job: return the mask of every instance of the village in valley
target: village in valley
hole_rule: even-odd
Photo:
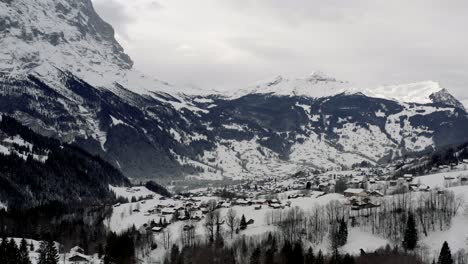
[[[403,174],[399,176],[391,176],[392,167],[372,168],[359,168],[343,171],[338,170],[301,172],[289,176],[270,178],[217,187],[211,186],[189,190],[180,191],[169,197],[152,192],[144,186],[124,187],[111,187],[121,202],[114,205],[112,216],[104,221],[109,229],[118,233],[131,229],[136,230],[149,241],[144,248],[137,248],[138,258],[149,263],[153,260],[164,258],[174,244],[182,246],[205,240],[216,232],[222,232],[227,242],[239,237],[260,237],[272,232],[283,232],[282,218],[287,218],[289,211],[300,210],[299,233],[305,236],[310,232],[323,232],[307,230],[306,223],[313,211],[328,215],[332,210],[339,211],[339,216],[351,223],[348,240],[353,242],[342,246],[343,253],[358,254],[361,250],[370,251],[398,243],[389,235],[376,231],[379,222],[374,215],[384,216],[382,212],[397,200],[400,204],[402,200],[411,201],[415,204],[425,197],[444,194],[444,200],[450,200],[456,209],[450,219],[454,223],[458,223],[456,219],[464,217],[462,204],[468,193],[468,160],[456,164],[433,168],[430,175],[416,177],[411,174]],[[452,223],[423,238],[424,248],[430,257],[440,249],[441,231],[450,232],[455,227]],[[321,237],[310,239],[313,249],[329,252],[331,240],[323,233]],[[468,233],[450,238],[456,241],[453,245],[454,250],[464,248],[464,238]],[[81,256],[92,262],[93,256]]]

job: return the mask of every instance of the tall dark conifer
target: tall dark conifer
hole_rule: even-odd
[[[246,220],[245,215],[242,215],[239,227],[242,231],[243,230],[247,228],[247,224]]]
[[[170,263],[173,264],[177,264],[179,259],[180,252],[179,247],[175,244],[173,244],[170,255]]]
[[[20,255],[20,264],[31,264],[31,262],[29,258],[29,252],[28,245],[25,239],[23,238],[20,243],[19,253]]]
[[[317,257],[315,261],[315,264],[325,264],[325,262],[323,254],[321,250],[319,250],[319,253],[318,251]]]
[[[454,262],[452,256],[451,251],[447,242],[445,241],[442,246],[438,261],[438,264],[453,264]]]
[[[260,248],[258,247],[256,247],[252,253],[252,255],[251,255],[249,263],[252,264],[260,264],[261,252]]]
[[[46,252],[47,260],[47,264],[58,264],[59,259],[59,255],[57,249],[53,240],[48,240],[47,245],[47,254]]]
[[[315,260],[315,258],[312,247],[309,247],[309,248],[305,256],[305,264],[313,264]]]
[[[294,248],[292,254],[292,263],[304,264],[304,257],[302,243],[298,242],[296,244],[295,242]]]
[[[293,248],[290,242],[289,241],[285,241],[285,242],[282,249],[281,250],[281,256],[284,264],[285,263],[287,264],[292,263],[290,264],[294,263],[292,261]]]
[[[409,213],[406,227],[404,236],[403,247],[407,250],[412,250],[416,247],[418,239],[418,235],[416,227],[416,225],[414,217],[412,213]]]
[[[347,224],[344,219],[343,217],[342,220],[341,219],[340,224],[338,232],[338,246],[342,247],[342,246],[346,245],[348,237],[348,231]]]

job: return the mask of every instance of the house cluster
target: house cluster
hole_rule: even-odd
[[[359,210],[380,207],[379,199],[385,195],[378,191],[367,191],[361,188],[349,188],[344,191],[344,195],[348,200],[348,205],[351,206],[351,210]]]

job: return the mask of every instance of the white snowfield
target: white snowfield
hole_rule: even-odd
[[[429,96],[440,91],[443,89],[438,82],[430,81],[421,81],[423,82],[410,83],[406,84],[390,85],[379,86],[375,88],[366,88],[362,89],[354,88],[349,89],[348,92],[360,92],[370,97],[380,98],[384,99],[397,101],[401,102],[412,103],[427,104],[432,102]]]
[[[464,202],[457,215],[452,219],[452,224],[447,230],[442,232],[438,231],[430,233],[427,237],[420,235],[419,247],[433,256],[437,256],[444,241],[448,242],[453,253],[466,248],[466,242],[468,238],[468,216],[466,210],[468,203],[468,186],[449,187],[457,197],[463,198]],[[117,232],[121,232],[134,225],[139,228],[153,220],[158,222],[162,215],[149,215],[144,212],[159,205],[172,205],[176,208],[182,205],[183,201],[170,199],[162,200],[158,198],[147,201],[143,204],[133,203],[120,205],[114,209],[114,213],[108,223],[110,229]],[[254,220],[253,224],[249,225],[247,229],[234,236],[234,240],[243,235],[254,237],[266,234],[270,231],[276,231],[277,227],[268,224],[267,220],[269,213],[282,209],[273,209],[266,205],[262,205],[262,209],[256,210],[254,205],[250,206],[242,206],[236,205],[232,207],[240,218],[244,214],[247,221]],[[358,255],[361,249],[369,252],[393,243],[385,238],[372,234],[370,230],[365,229],[349,227],[348,243],[341,248],[342,252]],[[292,208],[297,206],[307,213],[316,206],[325,205],[333,201],[345,203],[347,199],[342,195],[338,194],[314,195],[287,200],[288,195],[294,194],[294,190],[277,195],[282,203],[290,202]],[[164,232],[168,232],[172,243],[180,243],[182,228],[186,225],[195,225],[196,239],[205,240],[204,218],[200,221],[189,220],[183,221],[178,221],[169,225]],[[421,182],[433,188],[444,186],[444,177],[464,175],[468,178],[468,171],[457,171],[459,172],[441,173],[416,178],[413,182]],[[155,239],[159,248],[152,252],[149,259],[156,260],[161,260],[166,251],[163,247],[163,233],[154,233]],[[320,250],[328,252],[330,248],[328,236],[321,243],[312,246],[316,251]],[[195,197],[203,203],[212,199],[219,200],[217,197]],[[228,232],[228,227],[223,225],[227,244],[231,242]],[[219,208],[221,216],[226,216],[228,208]],[[416,201],[420,193],[416,192],[411,194],[412,201]],[[117,193],[121,193],[124,189],[113,188]],[[129,213],[138,207],[140,212]],[[170,218],[166,216],[166,221],[170,222]],[[145,190],[140,194],[148,194]],[[382,199],[390,198],[389,195]]]
[[[228,98],[236,98],[250,94],[270,94],[280,96],[300,96],[318,98],[332,96],[342,93],[349,94],[355,94],[360,93],[370,97],[378,98],[396,101],[404,103],[410,103],[427,104],[432,102],[430,96],[435,93],[442,91],[443,89],[438,82],[432,81],[424,81],[406,84],[386,85],[375,87],[366,87],[348,82],[339,80],[319,71],[314,71],[309,76],[301,77],[288,77],[280,75],[269,80],[261,81],[254,84],[245,89],[241,89],[237,91],[227,94]]]

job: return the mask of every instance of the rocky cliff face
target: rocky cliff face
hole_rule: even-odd
[[[0,0],[0,112],[10,115],[41,134],[55,137],[65,142],[76,144],[104,158],[132,178],[178,177],[189,176],[214,179],[278,176],[292,173],[305,168],[345,168],[364,161],[374,164],[381,163],[406,154],[449,144],[468,141],[468,119],[465,111],[454,97],[432,82],[397,86],[390,89],[379,88],[372,91],[350,88],[350,84],[319,73],[302,78],[276,78],[272,81],[262,82],[233,95],[208,94],[196,95],[139,73],[132,68],[132,62],[115,40],[112,28],[95,13],[89,0],[36,1],[16,0],[12,1]],[[422,91],[412,98],[410,93],[414,87]]]
[[[37,1],[1,0],[0,5],[0,36],[2,40],[0,48],[0,71],[14,71],[22,73],[31,71],[45,63],[60,68],[65,68],[73,72],[89,71],[96,72],[103,68],[130,69],[134,65],[132,61],[115,39],[113,28],[99,17],[94,10],[91,1],[87,0],[67,1],[57,1],[51,0]]]

